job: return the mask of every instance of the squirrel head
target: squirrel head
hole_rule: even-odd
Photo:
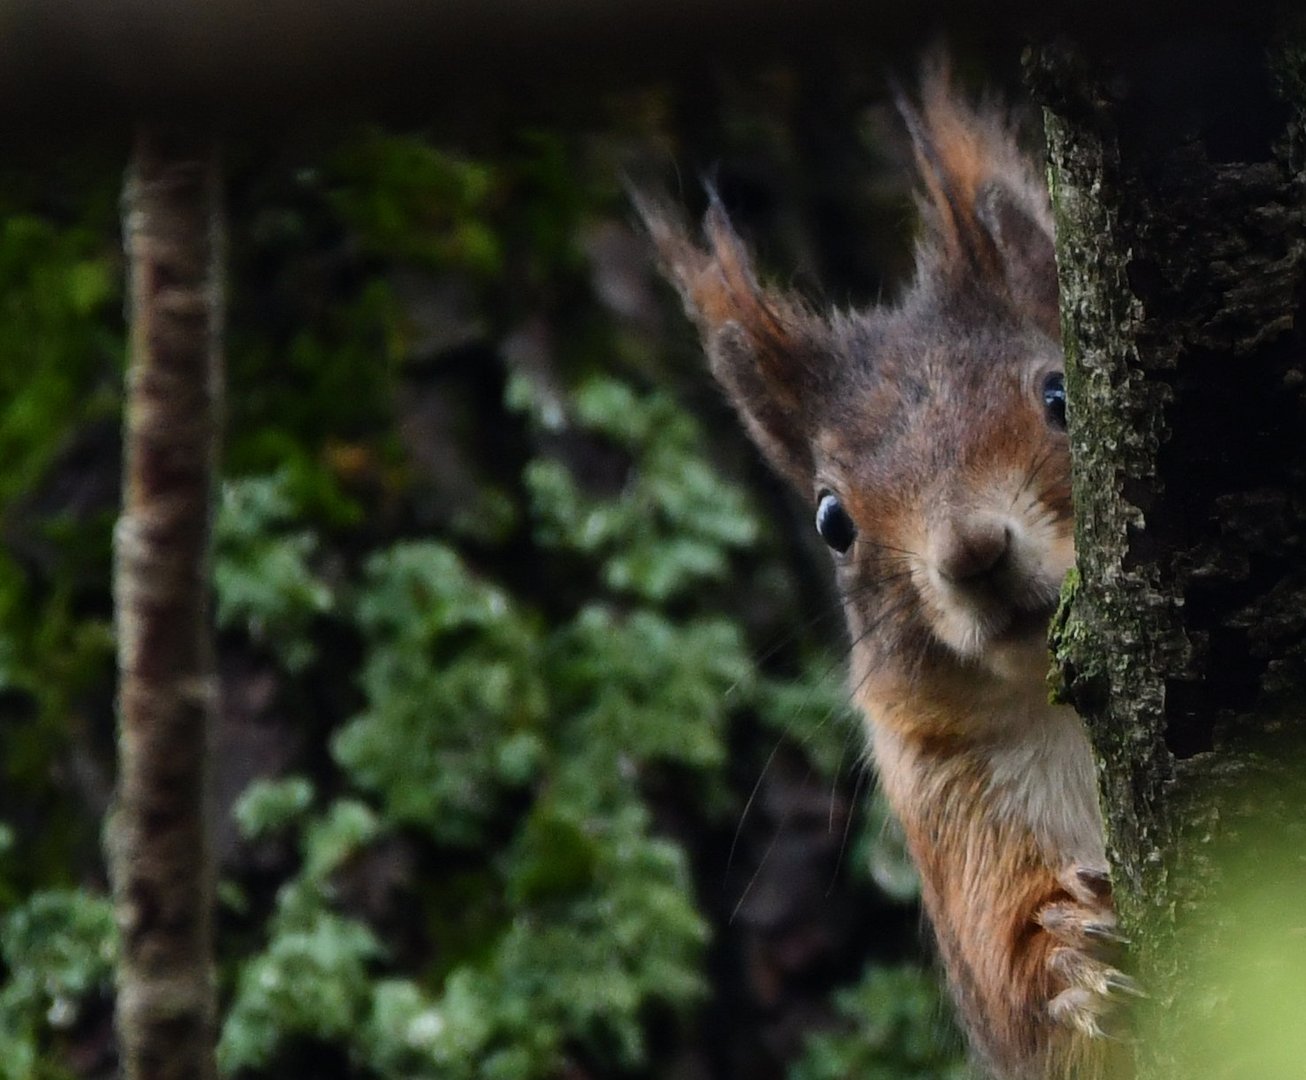
[[[714,373],[763,453],[812,505],[818,530],[833,552],[854,643],[855,679],[880,671],[910,676],[945,665],[986,669],[1001,678],[1034,671],[1040,686],[1046,667],[1045,629],[1064,574],[1073,561],[1068,452],[1052,224],[1046,191],[999,109],[970,107],[953,94],[942,67],[925,78],[919,110],[898,95],[923,186],[915,279],[897,304],[826,314],[786,291],[763,284],[716,194],[712,192],[700,240],[667,205],[634,197],[665,271],[698,326]]]

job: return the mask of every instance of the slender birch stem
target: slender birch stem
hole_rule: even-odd
[[[216,703],[209,593],[210,539],[221,386],[221,310],[219,172],[213,140],[152,126],[138,130],[123,202],[125,244],[130,264],[130,348],[126,418],[124,508],[115,533],[115,589],[119,668],[119,788],[107,840],[122,944],[117,1013],[123,1076],[131,1080],[213,1077],[215,1012],[212,970],[212,876],[206,811],[209,730]]]

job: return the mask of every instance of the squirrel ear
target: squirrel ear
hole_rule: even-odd
[[[973,109],[953,92],[946,62],[936,60],[923,76],[921,109],[912,105],[898,87],[894,89],[895,101],[910,133],[925,192],[922,209],[926,224],[926,241],[919,250],[918,273],[964,288],[980,287],[1001,298],[1056,339],[1060,336],[1058,293],[1051,213],[1045,187],[1018,144],[1004,112],[992,104]]]
[[[1053,337],[1060,340],[1059,290],[1054,246],[1050,222],[1045,226],[1036,215],[1022,206],[1010,189],[994,182],[983,185],[976,200],[976,215],[992,239],[1001,261],[1007,291],[1015,305]]]
[[[733,228],[714,190],[709,189],[710,201],[703,228],[704,247],[693,240],[680,214],[666,203],[632,191],[630,196],[657,250],[663,272],[678,289],[688,313],[698,326],[714,375],[742,417],[753,439],[775,466],[802,488],[810,483],[812,464],[808,419],[820,369],[816,359],[821,350],[822,322],[801,303],[759,285],[748,251]]]

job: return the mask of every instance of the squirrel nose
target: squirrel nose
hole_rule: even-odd
[[[934,566],[942,577],[953,584],[972,584],[995,571],[1003,562],[1010,548],[1010,532],[1003,522],[991,518],[976,518],[958,521],[950,519],[939,526],[930,539]]]

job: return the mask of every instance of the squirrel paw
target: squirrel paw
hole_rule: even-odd
[[[1048,1003],[1049,1014],[1055,1021],[1071,1026],[1091,1037],[1101,1038],[1109,1035],[1102,1024],[1122,995],[1142,996],[1137,984],[1114,965],[1126,940],[1119,934],[1112,904],[1110,883],[1105,871],[1082,865],[1071,866],[1059,879],[1068,897],[1044,905],[1036,919],[1055,943],[1048,953],[1047,963],[1057,985],[1063,987]]]

